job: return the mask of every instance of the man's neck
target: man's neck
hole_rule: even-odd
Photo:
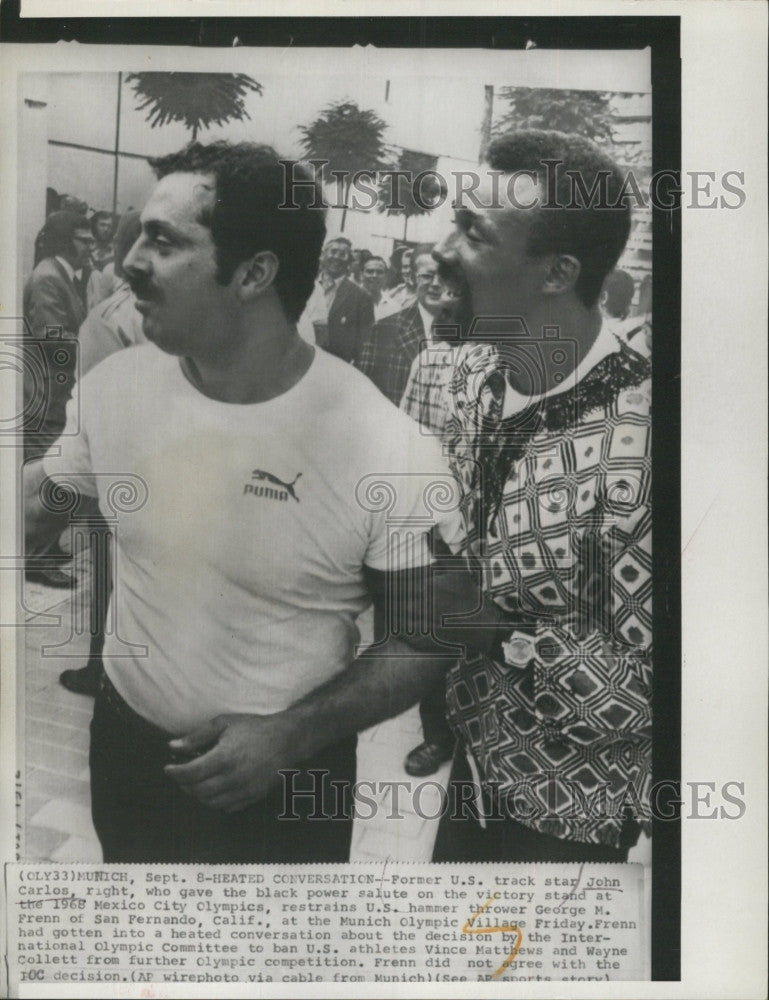
[[[573,300],[537,310],[524,317],[531,336],[531,348],[525,353],[534,363],[514,365],[508,369],[508,379],[512,387],[520,393],[534,396],[543,395],[555,388],[579,366],[596,341],[602,325],[601,313],[597,306],[589,309],[577,301]],[[545,338],[545,330],[557,329],[557,337]]]
[[[327,272],[324,271],[319,277],[321,284],[324,289],[329,289],[332,287],[336,287],[342,281],[345,276],[343,275],[339,275],[335,277]]]
[[[75,277],[77,273],[71,261],[65,255],[57,254],[55,258],[64,268],[71,281]]]
[[[436,323],[440,323],[441,319],[441,313],[433,314],[421,303],[417,301],[416,305],[423,325],[425,335],[428,339],[432,339],[432,334],[433,328]]]
[[[221,402],[244,405],[265,402],[281,395],[293,387],[309,369],[314,356],[314,349],[300,337],[294,325],[289,323],[281,313],[268,322],[263,322],[249,330],[212,356],[182,357],[180,361],[183,372],[192,385],[207,397]]]

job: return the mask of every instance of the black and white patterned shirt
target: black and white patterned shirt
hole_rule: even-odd
[[[617,336],[604,325],[596,345],[573,378],[545,396],[516,403],[496,346],[466,343],[444,359],[451,369],[416,362],[403,405],[418,420],[426,398],[445,421],[443,442],[461,487],[466,536],[462,549],[472,564],[482,567],[486,591],[508,615],[510,628],[490,654],[462,661],[448,674],[448,718],[474,756],[482,779],[516,819],[540,832],[582,842],[617,845],[626,806],[642,821],[648,819],[651,748],[651,657],[650,362],[636,347],[645,337]]]

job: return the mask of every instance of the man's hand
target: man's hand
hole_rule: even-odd
[[[186,792],[210,807],[229,812],[238,811],[263,798],[278,783],[280,770],[308,761],[322,748],[400,713],[418,701],[445,673],[454,659],[420,654],[393,637],[373,651],[365,652],[349,667],[284,711],[270,715],[230,714],[220,715],[187,735],[169,742],[170,749],[181,756],[202,754],[187,763],[167,765],[164,771]]]
[[[23,470],[23,508],[25,535],[25,555],[32,556],[47,552],[69,523],[69,518],[77,503],[74,496],[70,502],[61,504],[66,510],[62,513],[57,512],[51,505],[43,502],[46,485],[51,484],[45,473],[42,460],[38,459],[28,463]],[[64,491],[53,486],[58,492],[60,500]]]
[[[220,715],[186,736],[170,741],[169,746],[177,754],[202,754],[187,763],[166,766],[165,771],[183,790],[206,805],[227,812],[239,811],[263,798],[279,780],[279,769],[292,766],[294,760],[289,751],[296,746],[286,712],[265,716],[242,714]]]

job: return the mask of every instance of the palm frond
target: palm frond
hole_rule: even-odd
[[[153,128],[173,122],[179,122],[196,134],[200,129],[224,124],[228,121],[250,119],[244,100],[249,93],[262,94],[263,86],[244,74],[142,72],[127,74],[126,81],[133,89],[138,100],[137,110],[146,111],[146,119]]]

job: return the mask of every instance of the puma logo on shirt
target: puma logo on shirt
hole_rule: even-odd
[[[286,482],[269,472],[256,468],[252,473],[252,480],[270,483],[274,485],[277,489],[266,486],[259,486],[252,483],[247,483],[244,488],[244,493],[249,493],[254,495],[282,501],[287,501],[289,494],[296,502],[300,502],[295,492],[294,486],[303,473],[298,474],[291,482]]]

